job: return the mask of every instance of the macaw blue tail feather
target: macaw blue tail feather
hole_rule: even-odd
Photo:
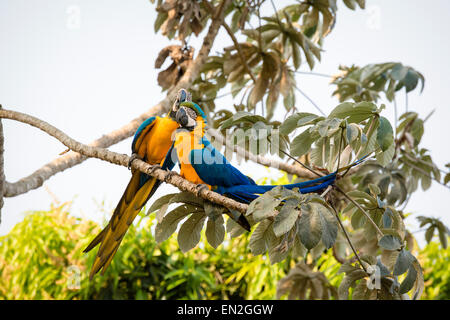
[[[311,180],[298,183],[282,185],[284,188],[292,190],[292,189],[297,188],[300,193],[305,194],[319,191],[324,189],[331,185],[336,181],[337,173],[362,163],[368,156],[367,155],[346,166],[341,168],[340,168],[334,172],[316,179]],[[230,187],[219,187],[213,191],[215,191],[230,197],[240,202],[249,203],[266,192],[269,191],[278,186],[279,185],[254,185],[238,185]]]
[[[265,192],[269,191],[278,186],[279,185],[240,185],[226,188],[219,188],[214,191],[228,196],[240,202],[249,203]],[[303,194],[320,191],[325,188],[334,183],[336,176],[336,171],[326,176],[316,179],[299,183],[280,185],[285,188],[291,190],[297,187],[299,192]]]

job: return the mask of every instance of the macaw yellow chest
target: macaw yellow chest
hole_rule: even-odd
[[[174,146],[176,150],[180,165],[180,175],[185,179],[193,183],[198,184],[205,184],[192,166],[190,160],[190,154],[192,150],[198,150],[204,147],[201,142],[201,135],[196,135],[195,130],[191,132],[187,131],[181,131],[176,133],[176,137]]]
[[[145,136],[144,140],[139,149],[138,154],[143,157],[145,156],[148,163],[155,164],[160,164],[164,159],[172,144],[173,140],[173,135],[175,131],[178,127],[178,123],[174,121],[169,118],[156,118],[153,126]]]

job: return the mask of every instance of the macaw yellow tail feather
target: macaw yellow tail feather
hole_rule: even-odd
[[[85,252],[90,250],[100,243],[100,247],[94,261],[90,274],[90,280],[102,268],[102,275],[111,262],[120,245],[120,244],[128,229],[142,208],[151,196],[156,190],[159,185],[157,178],[151,178],[137,191],[131,201],[128,193],[130,185],[132,186],[134,175],[133,176],[128,187],[115,210],[113,216],[108,224],[92,242],[88,246],[84,251]]]

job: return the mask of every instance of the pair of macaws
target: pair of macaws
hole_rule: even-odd
[[[199,106],[191,100],[190,94],[186,90],[181,89],[171,110],[166,117],[152,117],[148,119],[138,128],[132,143],[132,159],[138,158],[152,165],[159,165],[164,169],[171,170],[178,161],[180,165],[180,175],[187,180],[244,203],[248,203],[276,186],[260,186],[229,163],[223,155],[213,147],[205,135],[206,116]],[[128,228],[142,208],[160,185],[160,181],[137,170],[132,169],[132,177],[108,224],[92,241],[83,252],[88,252],[99,244],[99,249],[90,273],[90,279],[101,269],[103,274],[111,262]],[[299,192],[306,193],[321,190],[334,182],[336,178],[336,172],[311,181],[294,184],[284,185],[288,189],[299,188]],[[173,132],[176,136],[173,142]]]

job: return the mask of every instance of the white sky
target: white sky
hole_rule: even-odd
[[[156,15],[153,5],[147,0],[134,1],[104,0],[43,0],[39,1],[13,0],[0,0],[0,102],[4,108],[29,113],[56,126],[78,141],[87,143],[125,124],[155,104],[165,96],[156,82],[158,70],[154,70],[154,62],[159,50],[170,43],[162,36],[154,33],[153,26]],[[423,73],[426,79],[424,92],[420,95],[415,91],[409,95],[409,108],[424,117],[433,109],[437,110],[426,124],[422,146],[431,150],[434,161],[442,168],[450,159],[448,125],[450,117],[447,94],[449,89],[450,49],[446,33],[450,28],[450,2],[443,0],[430,2],[415,0],[373,0],[368,2],[366,10],[349,11],[340,1],[336,27],[326,39],[321,62],[313,71],[334,74],[340,64],[361,66],[371,63],[398,61],[411,66]],[[58,174],[46,182],[45,186],[62,202],[75,200],[71,212],[99,221],[109,216],[121,195],[129,179],[129,170],[91,158],[83,164]],[[34,128],[7,120],[3,120],[5,139],[5,172],[8,181],[12,182],[24,177],[54,158],[66,148],[59,142]],[[49,208],[52,198],[44,187],[17,197],[5,199],[0,234],[5,234],[31,210],[45,210]],[[416,191],[407,207],[414,216],[421,215],[440,217],[449,226],[450,222],[446,200],[450,191],[436,183],[426,192]],[[326,113],[338,104],[337,99],[331,97],[334,87],[328,85],[328,79],[307,75],[297,75],[298,86],[312,98]],[[268,174],[268,169],[252,163],[244,163],[238,167],[256,179]],[[316,112],[309,102],[298,95],[297,108],[301,111]],[[131,139],[109,148],[113,151],[129,154]],[[230,42],[222,30],[213,48],[217,50]],[[219,108],[231,107],[231,99],[225,98],[216,101]],[[169,186],[159,189],[154,199],[163,194],[177,189]],[[413,217],[406,220],[412,231],[419,229]],[[392,120],[393,108],[389,106],[384,115]],[[398,103],[401,113],[404,109],[404,99],[401,94]],[[190,44],[198,48],[199,40],[192,38]],[[106,212],[98,210],[103,201]],[[275,3],[281,9],[283,0]],[[301,70],[308,71],[305,65]]]

